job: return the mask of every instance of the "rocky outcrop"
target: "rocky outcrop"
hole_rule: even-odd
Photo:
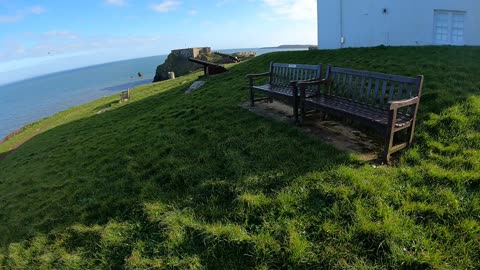
[[[224,64],[242,61],[255,56],[255,53],[237,53],[230,55],[219,53],[212,53],[210,47],[205,47],[201,48],[192,48],[176,50],[172,50],[168,56],[164,64],[158,66],[156,70],[156,74],[153,82],[156,82],[169,79],[168,72],[174,72],[176,77],[182,76],[198,70],[202,69],[201,65],[189,61],[188,58],[191,57],[219,64]]]
[[[156,70],[156,74],[153,82],[156,82],[169,79],[168,72],[174,72],[176,77],[186,75],[194,71],[198,70],[202,68],[202,66],[191,62],[187,58],[182,55],[178,55],[173,53],[170,53],[164,64],[158,66]]]

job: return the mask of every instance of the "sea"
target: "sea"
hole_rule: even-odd
[[[32,78],[0,86],[0,141],[9,134],[28,124],[52,115],[72,107],[77,106],[102,97],[111,95],[136,86],[151,83],[155,75],[156,67],[166,61],[167,55],[154,56],[108,63],[59,72]],[[287,51],[292,49],[273,49],[248,48],[240,49],[215,50],[225,53],[244,52],[254,52],[258,55],[276,51]],[[297,50],[306,50],[304,49],[293,49]]]

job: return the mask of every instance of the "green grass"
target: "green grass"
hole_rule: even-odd
[[[44,131],[22,145],[0,163],[0,268],[28,268],[103,269],[107,268],[156,269],[467,269],[480,268],[480,47],[378,47],[380,48],[271,53],[231,67],[229,72],[208,79],[204,87],[189,95],[182,94],[198,74],[135,88],[130,103],[114,104],[118,96],[109,97],[72,109],[31,125],[22,133],[0,146],[0,153],[31,136],[42,126]],[[262,118],[242,109],[238,105],[248,99],[245,74],[266,71],[270,61],[313,64],[319,63],[412,76],[424,73],[425,83],[420,109],[415,147],[403,153],[398,162],[392,167],[374,167],[302,133],[292,125]],[[108,105],[112,108],[103,114],[95,114]]]

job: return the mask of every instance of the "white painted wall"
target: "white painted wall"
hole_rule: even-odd
[[[397,46],[408,45],[434,45],[434,10],[465,11],[465,45],[480,45],[480,0],[318,0],[318,45],[320,49],[334,49],[344,47],[365,47],[383,45]],[[383,8],[387,8],[387,13],[383,14]],[[341,44],[342,35],[345,43]]]

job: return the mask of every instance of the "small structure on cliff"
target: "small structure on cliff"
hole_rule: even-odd
[[[173,72],[177,77],[185,75],[202,68],[199,64],[193,63],[188,60],[191,57],[208,61],[211,54],[211,47],[198,47],[196,48],[192,48],[180,49],[172,50],[164,64],[158,66],[155,74],[154,82],[162,81],[169,79],[169,72]]]
[[[209,47],[198,47],[196,48],[192,48],[180,49],[172,50],[171,53],[172,54],[179,56],[182,56],[187,59],[191,57],[196,58],[197,58],[202,54],[206,55],[211,53],[211,48]]]
[[[202,69],[205,63],[209,62],[211,63],[206,65],[210,68],[206,71],[209,75],[218,74],[221,69],[216,67],[215,65],[219,66],[223,64],[234,63],[246,60],[250,58],[255,57],[255,53],[243,53],[241,52],[232,54],[218,53],[213,53],[210,47],[198,47],[194,48],[176,49],[169,54],[164,64],[158,66],[155,74],[154,82],[169,80],[168,72],[173,72],[178,77],[189,74],[190,73]],[[189,61],[189,57],[200,61]]]

